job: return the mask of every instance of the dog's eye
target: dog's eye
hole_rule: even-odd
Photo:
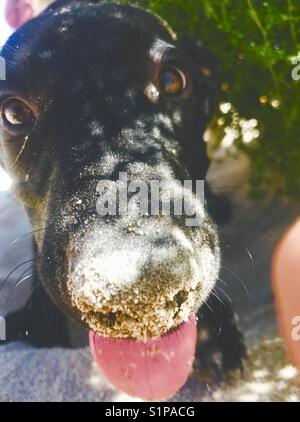
[[[16,98],[12,98],[5,101],[2,107],[2,118],[5,125],[14,130],[15,129],[19,130],[23,128],[27,127],[33,122],[34,118],[34,114],[32,110],[25,102],[21,100]]]
[[[187,85],[187,78],[185,74],[180,70],[176,68],[167,68],[161,73],[160,78],[160,91],[167,95],[178,95],[182,93],[186,89]]]

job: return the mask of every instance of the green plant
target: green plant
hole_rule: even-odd
[[[292,79],[292,70],[296,67],[298,55],[300,65],[300,0],[141,0],[133,1],[123,0],[124,3],[136,3],[157,13],[167,20],[180,36],[193,36],[213,51],[219,61],[222,84],[221,102],[230,103],[221,108],[228,113],[223,113],[219,110],[215,120],[222,130],[227,129],[226,146],[232,144],[230,149],[244,150],[250,157],[252,165],[251,178],[251,194],[257,197],[262,197],[268,193],[279,193],[284,196],[300,198],[300,81]],[[300,68],[294,70],[294,76],[300,75]],[[224,136],[220,136],[220,142],[224,143]]]

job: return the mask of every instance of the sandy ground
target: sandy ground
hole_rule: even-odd
[[[107,384],[90,358],[90,353],[88,349],[82,349],[70,351],[61,349],[46,349],[36,350],[22,343],[11,343],[0,348],[0,402],[47,401],[78,402],[76,401],[129,402],[137,400],[116,391]],[[280,338],[275,335],[270,335],[249,349],[249,356],[243,378],[237,376],[228,383],[217,386],[209,385],[202,381],[199,374],[194,373],[187,383],[172,401],[198,402],[203,401],[248,401],[252,402],[261,401],[300,401],[300,390],[296,370],[288,362]]]
[[[258,207],[245,199],[242,189],[245,185],[246,163],[242,173],[240,166],[230,165],[231,172],[229,178],[235,181],[236,186],[231,186],[235,203],[232,222],[220,230],[223,253],[223,264],[219,289],[229,295],[240,317],[248,348],[249,357],[246,363],[244,376],[235,375],[225,385],[208,385],[196,369],[182,390],[172,400],[189,402],[204,401],[300,401],[300,390],[296,371],[289,363],[277,330],[269,275],[270,261],[276,241],[286,227],[299,213],[298,207],[290,203],[281,203],[274,200]],[[105,401],[109,402],[134,401],[134,399],[117,392],[106,383],[91,359],[89,350],[35,349],[23,343],[13,343],[0,346],[0,401]],[[5,245],[10,244],[15,235],[11,226],[5,224],[1,229],[0,255],[6,253],[6,260],[15,258],[8,254]],[[19,215],[17,222],[23,233],[28,233],[28,223]],[[222,175],[222,169],[217,169],[221,174],[214,178],[228,184]],[[0,204],[7,199],[7,194],[0,194]],[[30,253],[23,244],[20,253]]]

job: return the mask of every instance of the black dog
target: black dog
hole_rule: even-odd
[[[88,327],[104,335],[145,339],[158,337],[181,324],[189,314],[199,311],[200,325],[207,326],[214,335],[212,352],[220,352],[224,370],[241,366],[244,350],[232,311],[210,295],[218,276],[220,257],[216,227],[201,203],[192,192],[187,198],[202,216],[201,225],[187,228],[185,218],[175,214],[173,201],[170,215],[140,215],[135,212],[141,198],[137,191],[130,194],[127,214],[103,217],[97,213],[96,203],[106,194],[99,187],[99,181],[107,180],[119,188],[119,173],[126,173],[128,181],[143,180],[149,187],[152,180],[162,181],[175,192],[180,180],[204,180],[209,164],[202,136],[214,108],[216,95],[215,69],[213,61],[206,50],[191,43],[178,40],[168,26],[157,17],[139,8],[112,4],[97,5],[75,1],[55,3],[39,16],[21,27],[10,39],[1,53],[7,64],[7,81],[0,82],[0,95],[2,120],[1,139],[1,163],[14,179],[15,192],[24,205],[34,228],[37,278],[44,286],[33,295],[31,309],[39,318],[26,323],[30,341],[39,345],[69,344],[61,311],[84,323]],[[45,309],[44,299],[49,295],[59,311],[54,311],[50,301]],[[221,321],[223,330],[217,332]]]

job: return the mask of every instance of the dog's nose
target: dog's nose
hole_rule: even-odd
[[[82,317],[92,329],[103,335],[124,338],[146,339],[159,337],[189,318],[190,314],[195,312],[201,303],[208,295],[216,275],[215,255],[203,243],[196,252],[192,243],[179,228],[164,227],[160,220],[159,230],[155,223],[143,224],[143,232],[136,229],[122,231],[119,227],[106,226],[98,227],[86,240],[84,249],[77,259],[70,277],[69,286],[75,306],[80,310]],[[210,267],[212,271],[209,275],[205,269]]]

